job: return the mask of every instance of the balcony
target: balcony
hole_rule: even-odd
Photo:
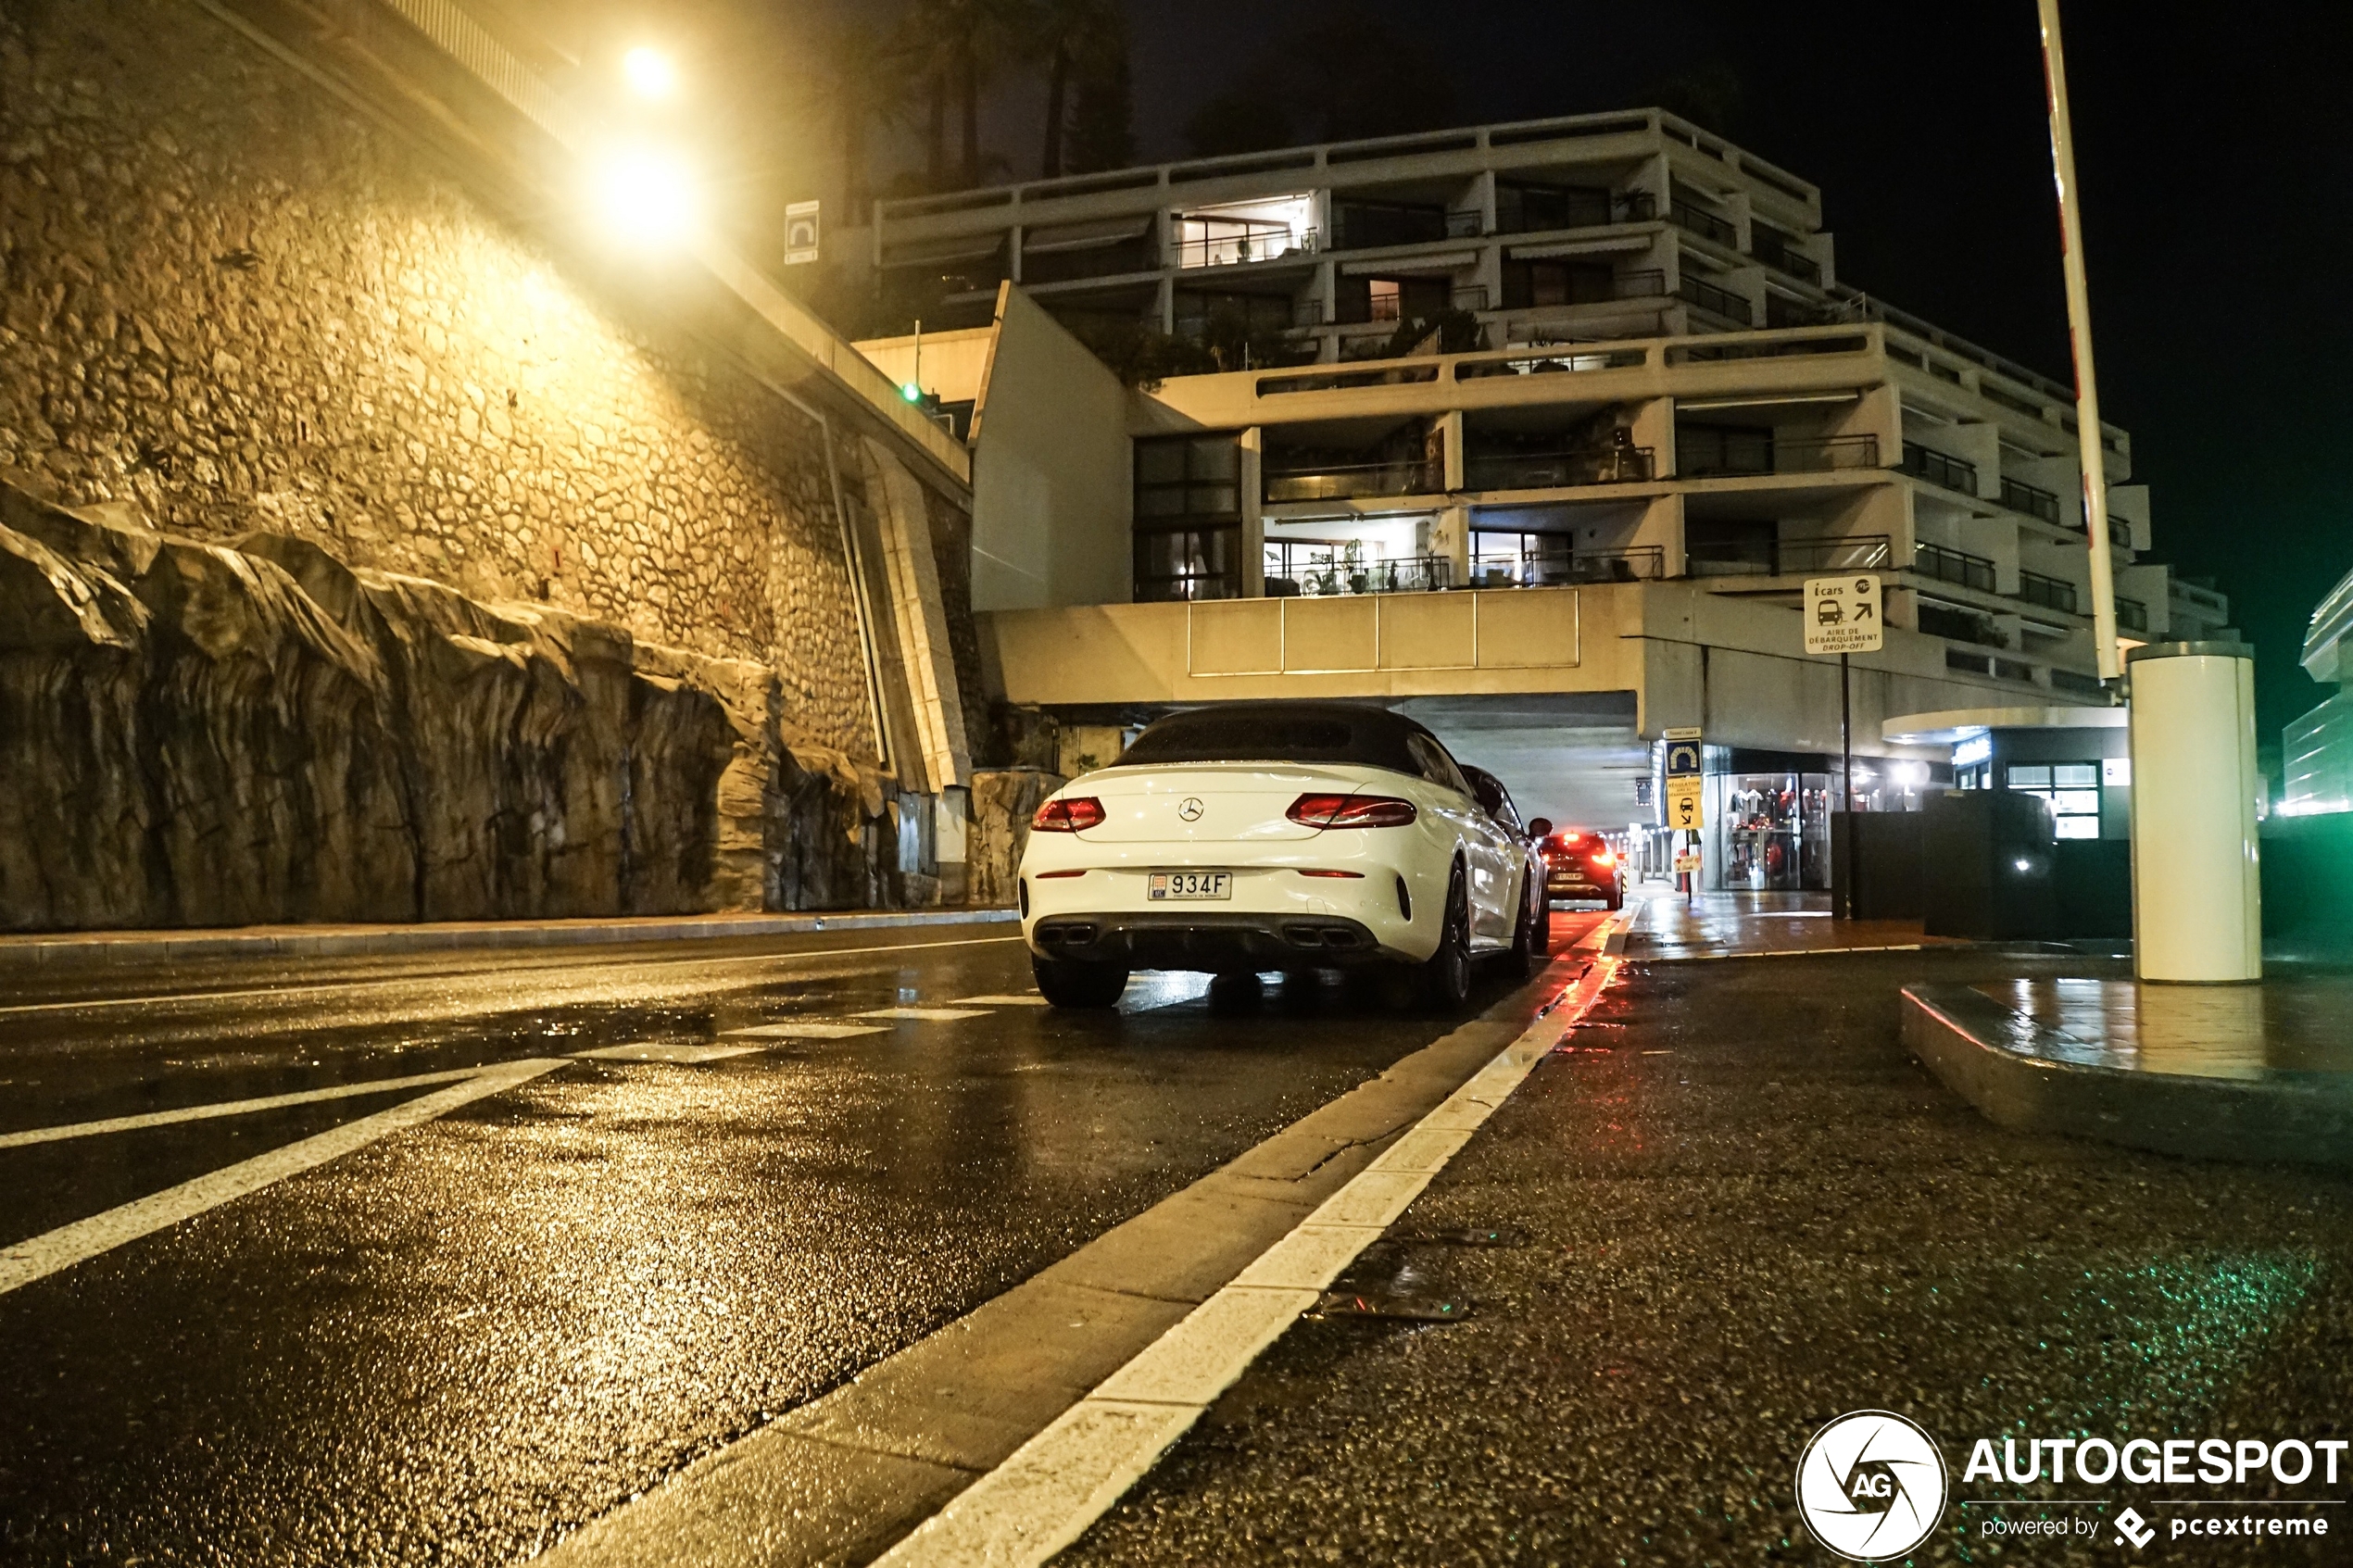
[[[1679,477],[1688,479],[1835,471],[1880,467],[1879,442],[1873,434],[1807,438],[1777,438],[1771,431],[1688,425],[1678,427]]]
[[[1655,477],[1654,453],[1650,447],[1628,445],[1587,450],[1472,455],[1466,461],[1466,489],[1478,491],[1531,490],[1647,482]]]
[[[1215,266],[1245,264],[1282,257],[1313,256],[1320,247],[1320,232],[1313,228],[1297,228],[1282,222],[1244,220],[1210,220],[1188,218],[1180,220],[1180,235],[1174,248],[1176,267],[1187,270]]]
[[[1669,201],[1669,217],[1674,223],[1701,237],[1729,248],[1737,248],[1737,226],[1729,220],[1678,196]]]
[[[1263,497],[1266,504],[1439,494],[1445,488],[1441,463],[1418,459],[1347,464],[1318,464],[1291,467],[1267,466],[1263,472]]]
[[[1332,220],[1335,248],[1344,250],[1374,248],[1444,241],[1453,236],[1449,211],[1440,206],[1357,200],[1332,202]]]
[[[2015,596],[2021,601],[2071,615],[2078,613],[2079,596],[2077,588],[2072,583],[2021,570],[2019,592]]]
[[[1763,264],[1804,282],[1818,287],[1823,280],[1819,263],[1793,246],[1781,242],[1779,236],[1767,238],[1768,232],[1760,228],[1755,231],[1755,256]]]
[[[1661,546],[1641,546],[1610,551],[1542,551],[1480,555],[1472,559],[1471,584],[1476,587],[1584,585],[1660,580],[1665,574],[1665,551]]]
[[[1917,627],[1922,633],[1989,647],[2008,647],[2008,641],[1989,617],[1974,611],[1922,599],[1916,608]],[[1992,673],[1990,663],[1979,671]]]
[[[1978,494],[1976,467],[1973,463],[1955,458],[1919,444],[1906,441],[1904,445],[1901,471],[1960,494],[1974,496]]]
[[[1995,564],[1989,558],[1930,544],[1919,544],[1913,570],[1919,574],[1991,594],[1995,591]]]
[[[1608,190],[1586,187],[1519,185],[1499,181],[1497,186],[1497,232],[1509,234],[1608,226],[1613,222],[1613,199]]]
[[[2116,621],[2120,629],[2145,633],[2149,629],[2147,610],[2145,602],[2120,596],[2115,598]]]
[[[1265,594],[1269,597],[1323,597],[1433,591],[1451,587],[1453,562],[1444,556],[1426,556],[1366,560],[1348,558],[1349,546],[1290,541],[1269,541],[1265,548]]]
[[[1884,569],[1889,559],[1890,541],[1886,535],[1847,535],[1773,538],[1761,532],[1747,536],[1703,537],[1687,527],[1686,571],[1693,577],[1755,576],[1781,577],[1816,573]]]
[[[1687,274],[1680,279],[1676,295],[1686,302],[1747,327],[1754,325],[1754,306],[1747,298]]]
[[[2050,524],[2062,526],[2059,496],[2054,493],[2006,476],[2001,480],[2000,499],[2004,508],[2035,517]]]

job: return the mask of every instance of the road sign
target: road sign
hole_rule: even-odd
[[[1671,731],[1665,744],[1665,773],[1670,780],[1684,777],[1695,779],[1702,775],[1703,747],[1699,731],[1691,731],[1686,738],[1680,738]]]
[[[1702,793],[1702,781],[1698,776],[1680,775],[1667,779],[1666,827],[1680,831],[1699,831],[1705,825]]]
[[[816,201],[800,201],[787,204],[785,214],[786,237],[783,262],[787,265],[817,262],[820,257],[820,203]]]
[[[1806,579],[1804,609],[1804,648],[1808,655],[1843,655],[1879,651],[1883,646],[1881,579],[1875,573],[1857,573],[1836,577]]]
[[[1668,741],[1696,741],[1702,738],[1703,731],[1700,726],[1691,727],[1672,727],[1665,729],[1662,733],[1663,738]]]
[[[1678,873],[1695,873],[1703,871],[1703,856],[1700,850],[1693,848],[1676,852],[1673,861],[1673,870]]]

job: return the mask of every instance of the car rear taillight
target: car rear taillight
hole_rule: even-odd
[[[1317,829],[1387,827],[1411,825],[1417,818],[1416,808],[1409,801],[1393,797],[1309,793],[1297,798],[1285,813],[1290,821]]]
[[[1615,866],[1617,859],[1613,851],[1605,847],[1594,851],[1591,858],[1592,863],[1599,867],[1607,868]]]
[[[1098,825],[1105,820],[1106,814],[1100,801],[1092,797],[1049,800],[1039,809],[1033,820],[1033,830],[1040,832],[1079,832]]]

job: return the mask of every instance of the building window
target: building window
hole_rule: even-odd
[[[1134,532],[1134,597],[1139,602],[1239,596],[1240,591],[1240,454],[1237,436],[1224,434],[1136,441],[1135,445]]]
[[[1509,309],[1557,307],[1610,301],[1617,293],[1611,267],[1604,263],[1505,258],[1503,269],[1503,307]]]
[[[2099,838],[2100,770],[2098,763],[2057,764],[2011,764],[2006,770],[2007,787],[2015,792],[2030,794],[2045,801],[2052,809],[2058,838]]]

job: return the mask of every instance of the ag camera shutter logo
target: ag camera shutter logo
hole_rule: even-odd
[[[1873,1562],[1902,1557],[1920,1545],[1938,1527],[1947,1501],[1950,1475],[1934,1440],[1915,1423],[1887,1411],[1862,1411],[1838,1417],[1814,1435],[1799,1461],[1795,1497],[1807,1526],[1824,1548],[1851,1562]]]

